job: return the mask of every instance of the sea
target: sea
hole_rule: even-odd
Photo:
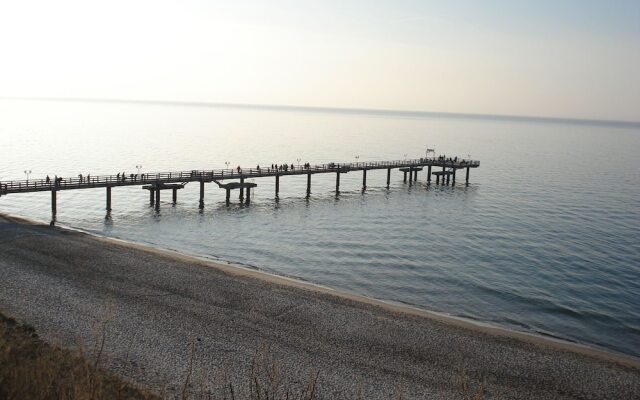
[[[368,171],[366,192],[362,192],[362,172],[342,174],[340,195],[335,194],[335,174],[312,175],[312,195],[306,200],[306,176],[281,177],[279,199],[275,199],[274,178],[257,178],[250,205],[239,204],[236,192],[229,207],[225,203],[225,192],[214,184],[206,184],[204,210],[198,208],[199,186],[193,182],[178,192],[177,204],[172,204],[170,192],[163,193],[159,212],[150,207],[148,192],[138,187],[113,188],[111,214],[106,216],[104,188],[58,192],[58,224],[98,234],[231,263],[395,303],[399,303],[501,327],[561,339],[636,357],[640,357],[640,124],[573,120],[499,117],[432,113],[249,106],[197,103],[23,100],[0,99],[0,181],[61,176],[144,173],[232,167],[253,168],[258,165],[396,160],[425,157],[427,147],[442,155],[480,160],[480,167],[471,170],[469,186],[464,184],[464,173],[459,173],[456,186],[427,185],[425,171],[419,172],[417,184],[404,183],[401,171],[392,171],[390,188],[386,189],[386,170]],[[51,219],[49,192],[0,196],[0,211],[47,222]]]

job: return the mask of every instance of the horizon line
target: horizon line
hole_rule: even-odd
[[[640,128],[640,121],[584,118],[525,115],[493,114],[458,112],[415,110],[385,109],[346,107],[312,106],[273,104],[237,103],[204,101],[125,99],[103,98],[63,97],[38,97],[0,96],[1,100],[36,101],[79,102],[102,103],[159,105],[209,107],[226,108],[237,108],[265,110],[319,112],[328,113],[341,113],[373,115],[391,115],[410,117],[429,117],[444,118],[458,117],[470,119],[483,120],[495,119],[509,121],[520,121],[546,123],[559,123],[583,125],[594,125],[633,128]]]

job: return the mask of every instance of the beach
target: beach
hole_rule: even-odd
[[[204,391],[221,398],[230,382],[242,392],[255,360],[267,358],[277,366],[279,379],[287,386],[302,386],[317,378],[317,397],[322,399],[345,398],[385,399],[390,398],[449,399],[480,392],[484,398],[537,399],[631,399],[640,397],[640,360],[574,344],[478,324],[416,309],[374,300],[256,271],[108,238],[104,238],[9,217],[0,217],[0,309],[33,326],[45,340],[69,347],[83,344],[90,353],[97,338],[104,334],[104,368],[134,382],[174,397],[187,385],[189,391]]]

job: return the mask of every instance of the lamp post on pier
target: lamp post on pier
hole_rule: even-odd
[[[360,156],[359,155],[355,155],[356,165],[357,167],[358,161]]]
[[[142,168],[142,165],[140,164],[138,164],[134,167],[137,169],[138,173],[139,176]]]
[[[30,170],[24,170],[25,176],[26,174],[26,178],[27,182],[29,180],[29,176],[32,172],[32,170],[28,169]]]

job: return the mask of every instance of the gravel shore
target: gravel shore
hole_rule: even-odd
[[[67,346],[84,345],[90,353],[105,331],[104,367],[133,381],[172,396],[179,396],[188,380],[187,390],[210,392],[213,399],[223,396],[230,383],[241,393],[248,389],[252,362],[260,363],[266,358],[275,362],[284,385],[298,388],[317,375],[317,394],[320,399],[360,398],[369,399],[409,398],[440,399],[463,398],[463,393],[485,392],[482,398],[527,399],[640,399],[640,361],[555,341],[462,322],[408,308],[404,308],[264,274],[76,232],[0,217],[0,309],[33,326],[45,340]]]

